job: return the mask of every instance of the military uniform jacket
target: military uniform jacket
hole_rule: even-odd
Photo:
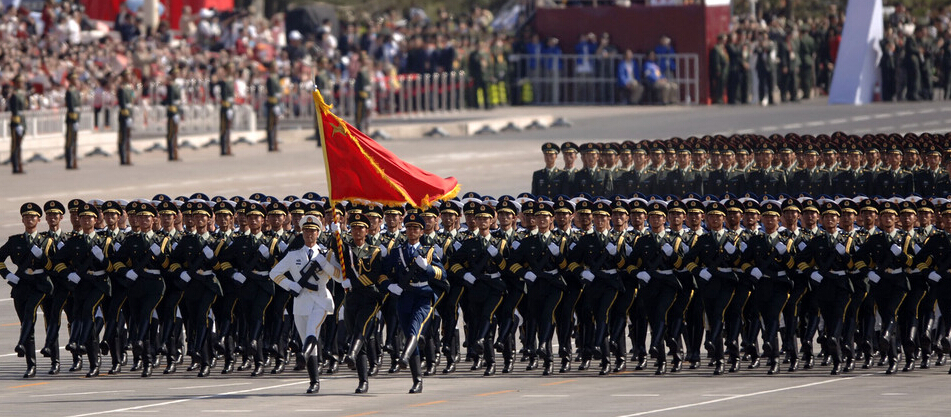
[[[923,168],[914,172],[914,176],[915,192],[923,196],[928,197],[934,195],[937,188],[938,181],[948,175],[943,169],[933,170],[927,168]]]
[[[113,244],[114,253],[111,257],[112,280],[118,285],[124,287],[131,287],[141,280],[147,279],[162,280],[164,272],[170,267],[171,261],[168,256],[170,248],[168,236],[151,232],[144,233],[132,233],[125,236],[123,242]],[[125,277],[129,270],[133,270],[138,277],[134,282]],[[153,250],[153,244],[158,248],[158,255]]]
[[[875,179],[873,187],[877,194],[885,196],[890,196],[894,194],[905,195],[912,193],[914,185],[914,178],[910,171],[901,168],[897,170],[886,169],[879,171]]]
[[[827,192],[828,187],[826,183],[829,178],[820,169],[816,168],[811,169],[801,168],[794,171],[787,185],[788,193],[794,195],[801,193],[807,193],[813,195],[819,195]]]
[[[19,125],[24,123],[23,117],[23,113],[29,109],[29,103],[26,94],[23,90],[18,89],[13,92],[8,99],[7,104],[7,109],[11,114],[10,122],[12,127],[13,126]]]
[[[666,178],[663,182],[666,188],[665,192],[680,196],[684,195],[691,192],[700,192],[696,179],[696,174],[691,168],[681,169],[680,168],[671,170],[666,173]]]
[[[224,277],[232,277],[235,272],[241,272],[247,279],[243,286],[256,285],[269,294],[274,294],[274,286],[268,275],[270,270],[276,263],[276,259],[279,255],[277,238],[268,236],[262,233],[255,235],[248,234],[235,236],[230,246],[219,255],[219,263],[218,267]]]
[[[103,233],[96,233],[89,235],[82,233],[76,233],[68,239],[62,249],[58,250],[53,260],[54,272],[64,279],[71,273],[75,273],[81,278],[78,284],[69,283],[68,287],[77,291],[87,290],[93,287],[97,288],[107,295],[111,295],[111,283],[107,273],[111,265],[108,257],[110,248],[112,244],[112,238]],[[103,259],[99,259],[92,253],[93,247],[98,247],[103,253]]]
[[[166,107],[167,116],[171,117],[180,113],[181,99],[181,88],[178,83],[173,80],[167,84],[167,92],[162,104]]]
[[[853,257],[855,261],[855,268],[864,274],[873,269],[881,276],[882,280],[891,280],[893,284],[905,289],[910,289],[908,279],[903,273],[903,268],[910,267],[914,262],[913,256],[909,256],[909,251],[912,244],[912,239],[907,233],[897,228],[893,233],[878,232],[869,236],[865,244],[861,246]],[[898,249],[896,255],[892,245]]]
[[[613,182],[609,171],[601,168],[596,168],[592,169],[584,168],[574,174],[572,189],[576,192],[580,193],[582,192],[591,194],[593,196],[604,196],[613,194]]]
[[[302,288],[300,294],[294,298],[292,313],[296,315],[310,315],[315,308],[323,311],[330,316],[335,310],[335,304],[328,288],[329,282],[338,271],[326,262],[327,270],[321,264],[321,258],[326,256],[328,248],[319,243],[313,248],[313,257],[308,257],[308,253],[312,248],[305,247],[289,250],[271,270],[269,276],[277,285],[286,290],[288,289],[288,280],[300,284]]]
[[[803,250],[796,254],[797,270],[802,271],[814,270],[821,274],[823,282],[827,280],[851,293],[854,289],[851,282],[845,274],[854,268],[855,238],[851,235],[842,233],[837,230],[831,233],[824,230],[812,237],[812,238]]]
[[[589,282],[581,279],[581,274],[584,270],[588,270],[596,277],[591,282],[599,282],[615,289],[620,292],[624,290],[622,277],[627,274],[625,254],[628,243],[624,233],[612,230],[601,232],[595,230],[589,233],[580,234],[575,242],[569,245],[568,259],[569,263],[566,274],[571,276],[583,284]]]
[[[16,286],[31,286],[38,291],[48,294],[52,293],[53,285],[46,271],[50,270],[54,266],[50,257],[56,250],[53,239],[41,233],[30,235],[25,233],[9,236],[6,243],[0,246],[0,277],[5,278],[10,272],[4,261],[9,257],[18,268],[16,275],[21,279]]]
[[[445,268],[439,259],[435,257],[435,248],[419,244],[414,247],[406,241],[393,247],[389,254],[383,259],[383,267],[387,280],[381,286],[385,288],[391,283],[395,283],[405,290],[412,290],[417,286],[425,284],[447,290],[449,286],[446,280]],[[422,269],[415,261],[416,256],[420,256],[426,259],[427,267]]]
[[[169,273],[167,278],[184,290],[208,290],[219,296],[224,295],[220,282],[214,273],[214,268],[217,263],[217,256],[224,248],[223,244],[216,241],[210,234],[202,235],[195,233],[187,233],[179,240],[175,248],[170,254],[171,264],[168,268]],[[191,280],[187,283],[183,281],[181,275],[181,271],[187,271]]]
[[[476,277],[476,283],[481,282],[498,291],[503,291],[507,289],[501,273],[508,268],[508,261],[505,255],[509,250],[508,242],[502,237],[491,234],[486,239],[480,235],[470,237],[462,241],[454,252],[448,264],[450,275],[454,280],[452,284],[471,285],[462,278],[465,273],[470,273]],[[496,249],[495,255],[490,254],[488,249],[490,246]]]
[[[633,169],[626,171],[615,177],[614,182],[614,189],[615,193],[627,196],[636,193],[641,185],[640,175],[640,171]],[[574,192],[566,192],[567,195],[574,195]]]
[[[336,247],[332,253],[335,266],[343,270],[342,276],[350,280],[353,291],[381,300],[384,294],[380,292],[379,286],[388,280],[384,268],[381,252],[378,246],[372,246],[366,243],[359,247],[351,243],[345,243],[342,253]],[[343,267],[340,262],[341,257],[343,261]]]
[[[79,121],[81,102],[79,90],[74,87],[70,87],[67,91],[65,97],[65,103],[67,111],[66,118],[66,123],[71,124]]]
[[[733,267],[738,265],[741,260],[741,252],[738,247],[740,236],[732,230],[722,229],[718,232],[704,232],[697,240],[695,244],[684,257],[687,270],[695,274],[700,272],[700,268],[706,268],[712,276],[729,281],[738,281]],[[705,279],[697,281],[703,288]]]
[[[792,232],[785,229],[771,234],[761,233],[753,233],[746,242],[747,248],[744,252],[744,258],[742,268],[747,274],[754,268],[759,268],[763,275],[762,279],[769,279],[792,285],[792,280],[787,272],[795,267],[795,254],[797,250]]]
[[[564,186],[563,181],[562,170],[556,167],[551,169],[544,169],[538,170],[533,173],[531,193],[536,196],[547,196],[552,197],[563,193]]]
[[[281,91],[280,83],[277,75],[273,74],[268,77],[266,82],[267,96],[267,102],[268,106],[277,106]]]
[[[636,238],[632,243],[628,257],[629,266],[627,268],[628,273],[633,275],[641,271],[647,272],[650,276],[650,281],[656,280],[680,290],[682,285],[673,272],[682,266],[685,246],[682,237],[678,234],[665,231],[656,234],[652,231]],[[665,253],[669,248],[670,254]]]
[[[534,283],[530,283],[529,288],[543,281],[556,288],[565,289],[566,285],[563,273],[569,265],[567,259],[566,251],[568,251],[567,239],[550,232],[543,234],[535,233],[521,236],[511,243],[511,248],[513,252],[511,264],[508,269],[518,277],[524,279],[525,274],[531,270],[537,277]],[[549,247],[550,244],[554,244],[558,250],[553,252]]]
[[[220,104],[222,111],[226,110],[231,107],[232,107],[235,94],[234,87],[234,79],[229,77],[229,78],[222,79],[217,82],[217,85],[219,89]]]
[[[132,117],[132,107],[134,104],[134,98],[135,94],[131,84],[122,84],[117,92],[116,98],[117,96],[118,105],[120,109],[119,114],[120,118],[127,118]]]

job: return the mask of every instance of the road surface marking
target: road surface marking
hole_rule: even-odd
[[[831,383],[850,380],[861,376],[854,377],[831,379],[805,384],[755,392],[746,394],[742,394],[700,402],[652,410],[621,416],[619,417],[633,417],[685,409],[743,398],[791,390],[804,388]],[[866,374],[860,376],[870,375],[872,374]]]
[[[549,383],[541,384],[543,386],[551,386],[563,384],[567,383],[576,382],[576,380],[574,379],[570,379],[568,380],[558,381]]]
[[[29,396],[31,397],[43,397],[66,396],[91,395],[96,394],[117,393],[130,392],[134,392],[134,390],[116,390],[112,391],[101,391],[87,392],[65,393],[44,394],[34,395]]]
[[[348,415],[344,417],[357,417],[375,414],[379,413],[379,411],[371,411],[367,412],[356,414]]]
[[[898,116],[909,116],[914,114],[914,112],[905,110],[907,111],[900,111],[896,113],[894,113]]]
[[[894,114],[892,113],[882,113],[878,114],[875,114],[873,117],[876,119],[882,119],[894,117]]]
[[[417,404],[411,405],[408,407],[419,407],[431,405],[439,404],[447,402],[446,400],[438,400],[440,401],[435,401]]]
[[[7,388],[11,389],[21,388],[49,384],[50,382],[46,381],[48,382],[41,382],[28,384],[9,387]]]
[[[835,119],[832,119],[827,122],[831,125],[838,124],[842,124],[847,122],[847,119],[843,118],[839,118]]]
[[[792,124],[787,124],[782,126],[783,129],[795,129],[802,128],[804,124],[800,123],[790,123]]]
[[[567,397],[570,395],[564,394],[535,394],[533,395],[524,395],[521,397],[530,398],[539,398],[558,397]]]
[[[871,119],[871,116],[865,115],[861,116],[855,116],[851,118],[851,121],[855,122],[860,121],[866,121]]]
[[[516,392],[516,390],[502,390],[504,391],[500,391],[485,393],[475,395],[478,396],[483,397],[485,396],[489,396],[507,393]]]
[[[825,122],[823,121],[812,121],[814,122],[809,122],[805,125],[812,127],[820,126],[825,125]]]
[[[610,396],[617,397],[658,397],[661,395],[659,394],[613,394]]]
[[[247,382],[245,383],[235,383],[215,385],[192,386],[188,387],[173,387],[167,388],[170,390],[183,390],[194,389],[209,388],[213,388],[233,386],[248,385],[252,383]]]

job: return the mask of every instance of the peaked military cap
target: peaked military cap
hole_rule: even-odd
[[[44,204],[43,209],[46,213],[51,214],[65,214],[66,210],[64,206],[59,201],[55,200],[49,200]]]
[[[560,152],[560,148],[555,144],[551,142],[547,142],[542,145],[542,149],[543,153],[554,153],[556,154]]]
[[[361,213],[351,213],[349,219],[348,223],[350,227],[361,226],[365,227],[369,227],[369,223],[370,223],[368,218],[365,214]]]
[[[30,215],[41,216],[43,215],[43,211],[42,207],[35,203],[31,202],[28,202],[20,206],[20,215],[25,216]]]
[[[420,228],[425,228],[425,222],[422,216],[418,213],[408,213],[403,219],[403,223],[405,227],[413,226],[414,225]]]

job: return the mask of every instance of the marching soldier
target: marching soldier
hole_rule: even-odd
[[[73,292],[74,321],[71,326],[69,343],[65,346],[67,351],[88,355],[90,369],[86,376],[91,377],[99,376],[100,367],[99,338],[95,322],[95,314],[105,296],[111,294],[111,285],[107,272],[110,266],[110,260],[106,257],[112,244],[112,238],[96,232],[95,226],[101,215],[99,211],[94,205],[88,203],[81,206],[78,211],[80,221],[81,231],[73,235],[61,250],[57,251],[53,264],[55,273],[65,278]]]
[[[587,193],[593,196],[603,196],[613,194],[613,182],[609,171],[597,166],[600,152],[600,146],[596,143],[590,142],[583,145],[581,148],[584,167],[575,173],[570,189],[576,192],[580,192]]]
[[[167,125],[166,143],[169,161],[175,161],[179,160],[178,151],[178,136],[181,119],[182,94],[179,77],[179,69],[177,65],[173,65],[170,71],[166,88],[166,96],[162,104],[166,107]]]
[[[334,313],[334,301],[329,292],[327,285],[333,276],[340,272],[331,266],[327,260],[328,251],[324,245],[318,243],[323,226],[318,217],[313,215],[304,215],[300,224],[304,245],[298,249],[288,251],[278,263],[270,271],[269,276],[277,285],[294,295],[293,309],[294,321],[298,333],[303,340],[303,352],[310,383],[306,393],[319,393],[319,379],[321,350],[318,338],[322,326],[327,316]]]
[[[266,83],[267,95],[267,103],[265,107],[267,114],[266,136],[269,152],[274,152],[278,151],[277,126],[281,111],[279,100],[281,93],[281,88],[276,61],[272,61],[268,66],[269,72]]]
[[[152,338],[153,316],[165,292],[166,285],[161,272],[168,266],[169,238],[153,231],[152,222],[156,220],[158,212],[150,202],[132,203],[133,210],[128,212],[136,227],[136,231],[128,235],[114,255],[115,261],[112,266],[116,283],[126,287],[129,337],[136,363],[141,361],[142,377],[150,377],[156,360],[155,342]],[[108,374],[116,374],[120,372],[120,364],[115,357],[117,348],[112,345],[116,341],[109,341],[113,356],[113,367]]]
[[[81,100],[79,80],[77,72],[73,72],[68,76],[69,86],[65,95],[65,103],[67,112],[66,119],[65,158],[67,169],[77,169],[77,139],[79,124],[78,126],[81,104]]]
[[[59,335],[62,314],[70,294],[69,290],[66,286],[64,281],[59,281],[50,271],[50,278],[53,283],[53,292],[43,299],[42,306],[46,323],[46,334],[44,346],[39,353],[46,357],[50,357],[51,361],[50,375],[58,374],[60,370]],[[43,207],[49,229],[41,234],[53,241],[48,256],[52,259],[56,251],[62,248],[69,235],[60,229],[60,224],[67,209],[59,201],[51,200],[45,203]]]
[[[53,242],[49,237],[38,233],[37,226],[42,215],[42,207],[30,201],[20,207],[21,220],[24,226],[24,233],[11,236],[4,245],[0,247],[0,274],[12,287],[11,294],[20,324],[20,334],[15,349],[17,356],[26,358],[27,370],[24,374],[23,378],[33,378],[36,373],[36,355],[34,333],[36,321],[36,312],[44,298],[52,294],[53,286],[46,271],[52,266],[49,256]],[[17,268],[17,273],[11,272],[3,262],[8,256],[12,259]]]
[[[384,260],[384,271],[387,275],[382,277],[381,286],[385,286],[392,296],[398,297],[397,305],[398,321],[403,332],[406,342],[399,360],[401,365],[409,367],[414,381],[409,393],[421,393],[423,388],[422,382],[421,359],[419,344],[424,341],[424,335],[433,315],[436,298],[431,283],[444,280],[445,272],[440,261],[436,255],[436,249],[431,246],[423,246],[420,241],[424,228],[424,221],[418,213],[410,213],[403,220],[405,230],[406,240],[390,252]]]
[[[461,279],[470,290],[468,302],[472,320],[469,324],[470,333],[467,338],[477,355],[484,358],[485,366],[484,376],[492,376],[496,373],[493,333],[495,322],[495,313],[502,301],[506,291],[506,286],[501,273],[507,266],[503,253],[508,250],[506,240],[492,234],[491,225],[495,218],[495,209],[485,204],[480,204],[474,213],[473,236],[462,241],[461,245],[452,254],[450,271]]]
[[[7,99],[7,109],[11,114],[10,118],[11,140],[11,153],[10,158],[13,174],[20,174],[24,173],[22,156],[22,147],[25,134],[25,123],[24,114],[29,108],[29,103],[27,94],[24,88],[24,80],[22,74],[17,74],[13,80],[13,89]]]
[[[220,154],[223,156],[232,156],[231,141],[231,130],[233,125],[234,113],[233,105],[235,93],[234,64],[229,62],[223,67],[216,84],[219,91],[219,104],[220,108],[219,117],[219,136]]]
[[[135,96],[135,92],[132,83],[132,76],[130,71],[127,67],[121,74],[121,82],[116,93],[119,108],[118,127],[118,149],[121,165],[131,165],[131,130],[133,118],[132,108],[134,104]]]
[[[538,196],[547,196],[551,197],[563,193],[563,171],[555,166],[559,152],[559,147],[553,143],[548,142],[542,145],[542,151],[544,155],[545,163],[545,168],[534,172],[532,181],[531,194]]]
[[[126,306],[127,294],[127,281],[121,280],[122,276],[117,276],[112,268],[110,279],[116,284],[112,289],[112,293],[103,300],[104,326],[104,332],[100,346],[103,351],[109,351],[112,361],[112,367],[108,374],[114,374],[118,372],[121,360],[121,353],[125,353],[125,345],[123,333],[128,315]],[[124,242],[126,235],[120,228],[120,220],[125,213],[125,208],[115,201],[110,200],[102,204],[102,216],[105,223],[105,228],[99,232],[112,239],[113,244],[108,249],[109,259],[115,259],[117,253]]]

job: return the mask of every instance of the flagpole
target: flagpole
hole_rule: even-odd
[[[318,131],[320,136],[320,140],[327,181],[328,193],[330,204],[334,214],[333,221],[338,224],[337,230],[333,232],[337,248],[338,260],[341,267],[341,273],[344,280],[348,279],[346,275],[346,267],[343,254],[344,250],[340,229],[340,216],[336,208],[337,201],[333,200],[332,185],[327,150],[329,145],[326,139],[323,122],[323,113],[331,108],[324,100],[318,88],[314,86],[313,97],[317,114]]]

